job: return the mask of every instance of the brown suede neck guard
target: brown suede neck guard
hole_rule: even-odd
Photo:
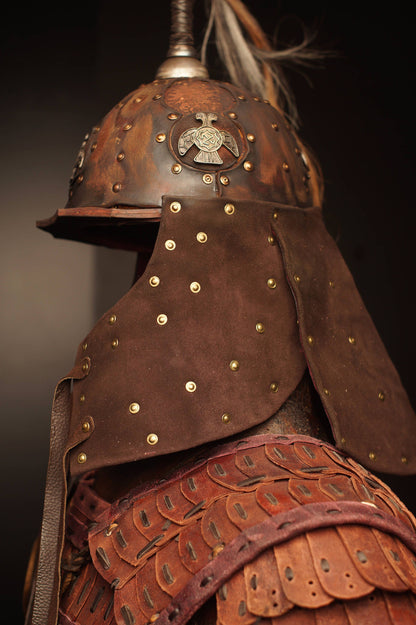
[[[405,392],[360,298],[350,274],[332,238],[326,233],[320,210],[284,207],[268,202],[240,201],[230,204],[221,199],[203,200],[165,197],[160,228],[154,253],[143,275],[132,288],[99,322],[78,348],[77,361],[88,375],[82,380],[74,382],[71,433],[89,431],[89,438],[69,453],[71,473],[76,476],[87,470],[180,451],[243,431],[269,418],[282,404],[301,380],[306,362],[326,410],[338,446],[375,470],[400,473],[416,472],[416,459],[412,451],[416,422]]]

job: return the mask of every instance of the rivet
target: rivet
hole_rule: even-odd
[[[82,452],[83,453],[78,454],[77,460],[79,464],[82,464],[86,462],[87,458],[86,454]]]
[[[198,232],[196,236],[198,242],[203,243],[205,243],[207,240],[207,234],[204,232]]]
[[[116,322],[117,318],[115,314],[111,314],[113,315],[110,315],[109,320],[109,324],[112,325]]]
[[[336,287],[335,286],[335,282],[331,280],[329,282],[329,286],[332,288]]]
[[[84,403],[86,399],[86,398],[85,394],[81,394],[79,398],[80,403]]]
[[[247,171],[252,171],[254,168],[254,166],[252,162],[250,161],[245,161],[243,165],[243,168]]]
[[[196,383],[193,381],[188,381],[185,385],[186,390],[191,393],[195,391],[196,389]]]
[[[171,212],[176,213],[177,213],[181,210],[181,206],[180,202],[176,201],[172,201],[174,202],[171,202],[170,207]]]
[[[125,154],[124,152],[120,152],[117,156],[117,161],[121,162],[125,158]]]
[[[369,452],[368,456],[370,460],[375,460],[376,458],[376,454],[373,452]]]
[[[278,383],[276,382],[272,382],[270,385],[270,391],[274,393],[277,393],[279,389]]]
[[[201,285],[197,282],[195,281],[190,284],[190,288],[191,292],[196,293],[200,292],[201,289]]]
[[[228,114],[231,119],[235,119],[237,118],[237,114],[235,112],[232,112],[228,113]]]
[[[224,413],[221,418],[223,423],[229,423],[229,422],[231,418],[229,414],[228,413]]]
[[[215,558],[219,553],[223,551],[224,547],[224,545],[222,544],[217,544],[213,549],[211,553],[212,558]]]
[[[171,240],[167,240],[165,243],[165,248],[170,251],[174,250],[176,248],[176,244],[175,241]]]
[[[355,345],[356,341],[355,337],[351,336],[350,337],[349,335],[348,340],[351,345]]]
[[[83,180],[84,179],[83,175],[79,175],[77,178],[77,183],[80,184]]]
[[[88,346],[88,343],[86,342],[85,341],[82,345],[83,352],[84,351],[86,351]]]
[[[314,337],[310,335],[307,336],[307,341],[309,345],[313,345],[314,343]]]
[[[401,462],[404,464],[407,464],[408,462],[408,460],[406,456],[402,456],[401,458]]]
[[[326,396],[330,396],[330,391],[328,389],[324,388],[323,391],[323,392]]]
[[[111,342],[111,345],[112,349],[116,349],[118,347],[119,343],[119,342],[117,338],[115,339]]]
[[[158,443],[158,436],[154,433],[152,433],[147,436],[147,443],[151,445],[154,445]]]
[[[268,235],[268,243],[271,245],[276,245],[276,238],[272,235]]]
[[[247,136],[247,140],[252,143],[255,142],[256,139],[254,134],[250,133],[248,133]]]
[[[166,139],[166,134],[164,133],[158,133],[155,138],[158,143],[161,143],[165,141]]]
[[[129,412],[132,414],[136,414],[138,413],[140,409],[140,405],[136,402],[132,402],[129,407]]]
[[[84,422],[81,427],[83,432],[87,433],[88,432],[90,431],[91,427],[90,423],[88,422]]]
[[[294,281],[297,283],[299,283],[301,280],[300,276],[296,274],[294,276]]]
[[[382,391],[381,390],[378,394],[378,398],[380,401],[384,401],[385,399],[385,393]]]
[[[85,374],[89,369],[89,364],[88,362],[84,362],[82,365],[82,370]]]
[[[209,174],[204,174],[202,178],[203,182],[206,184],[210,184],[212,183],[214,179],[213,175]]]
[[[263,323],[259,322],[257,322],[255,327],[257,332],[262,334],[263,333],[265,332],[265,327]]]
[[[118,182],[114,184],[112,188],[113,192],[117,193],[118,192],[121,190],[121,183]]]
[[[157,287],[160,283],[160,278],[157,276],[151,276],[149,279],[149,284],[153,287]]]
[[[346,441],[346,440],[343,436],[341,439],[341,443],[345,445]]]
[[[182,166],[178,163],[174,163],[171,169],[172,173],[177,174],[179,174],[182,170]]]
[[[160,325],[164,325],[167,323],[168,319],[166,314],[159,314],[157,317],[157,323]]]
[[[285,171],[288,172],[289,170],[289,165],[285,162],[283,162],[282,166]]]
[[[131,123],[127,123],[123,128],[124,131],[128,131],[132,128],[132,124]]]
[[[238,98],[239,100],[244,101],[246,100],[246,97],[243,95],[239,95]]]
[[[95,151],[97,147],[97,143],[93,143],[91,146],[90,151],[91,149],[91,152]]]
[[[254,98],[253,96],[253,100],[257,102],[261,102],[261,99],[259,97],[255,96]]]
[[[235,210],[235,206],[232,204],[230,203],[226,203],[224,207],[224,210],[226,214],[230,215],[234,214]]]
[[[225,186],[227,186],[229,183],[230,182],[228,177],[224,175],[223,174],[220,178],[220,182]]]
[[[272,126],[273,130],[278,131],[279,129],[279,127],[277,123],[272,123]]]
[[[238,370],[240,366],[238,361],[236,360],[232,360],[229,365],[229,367],[232,371],[236,371]]]
[[[153,100],[157,100],[161,98],[162,97],[161,94],[157,94],[153,96]]]
[[[139,103],[141,102],[143,98],[141,97],[136,97],[134,100],[135,103]]]
[[[279,212],[277,211],[276,210],[273,214],[273,219],[277,220],[279,216]]]
[[[171,114],[167,114],[169,115],[167,116],[169,120],[174,120],[178,119],[179,115],[175,113],[169,113]]]
[[[275,279],[274,278],[270,278],[267,280],[267,284],[268,288],[273,289],[275,289],[277,285],[277,283]]]

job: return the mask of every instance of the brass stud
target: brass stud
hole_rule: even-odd
[[[235,210],[235,206],[231,203],[228,203],[224,205],[224,210],[226,214],[230,215],[234,214]]]
[[[289,171],[289,167],[288,163],[284,162],[283,162],[282,166],[284,170],[284,171],[288,172]]]
[[[329,282],[329,286],[332,288],[336,287],[335,286],[335,282],[331,280]]]
[[[165,248],[170,251],[174,250],[176,248],[176,244],[175,241],[171,240],[167,240],[165,243]]]
[[[90,151],[91,149],[91,152],[95,151],[97,147],[97,143],[93,143],[91,146]]]
[[[157,317],[157,323],[162,326],[166,324],[168,320],[167,315],[165,314],[159,314]]]
[[[158,436],[154,433],[152,433],[147,436],[147,443],[150,445],[154,445],[158,443]]]
[[[131,123],[127,123],[123,128],[124,131],[128,131],[132,128],[132,124]]]
[[[268,238],[268,243],[271,245],[276,245],[276,239],[273,235],[269,235]]]
[[[274,211],[273,215],[273,219],[276,220],[279,218],[279,213],[278,211]]]
[[[140,405],[136,402],[132,402],[129,406],[129,412],[132,414],[136,414],[138,413],[140,409]]]
[[[344,446],[346,442],[346,439],[343,437],[341,438],[341,442]]]
[[[252,143],[255,142],[256,139],[254,134],[250,133],[248,133],[247,136],[247,140]]]
[[[295,274],[294,276],[294,280],[296,283],[300,283],[301,279],[299,275]]]
[[[153,96],[153,100],[156,100],[161,99],[162,95],[161,97],[161,94],[157,94]]]
[[[323,392],[326,396],[330,396],[330,392],[326,387],[325,389],[324,387]]]
[[[257,322],[255,327],[257,332],[261,334],[265,332],[265,327],[263,323],[259,322]]]
[[[123,161],[125,157],[125,153],[124,152],[120,152],[117,156],[117,161],[121,162],[122,161]]]
[[[196,293],[200,292],[201,288],[201,286],[199,283],[195,281],[190,284],[190,289],[192,293]]]
[[[244,101],[246,100],[246,97],[243,95],[239,95],[238,98],[239,100]]]
[[[404,464],[407,464],[408,462],[408,460],[406,456],[402,456],[401,458],[401,462]]]
[[[161,143],[165,141],[166,139],[166,134],[164,133],[158,133],[155,138],[158,143]]]
[[[206,184],[210,184],[213,182],[214,178],[212,174],[204,174],[202,178],[203,182]]]
[[[121,183],[117,182],[112,187],[112,191],[115,193],[119,192],[121,189]]]
[[[116,322],[117,318],[115,314],[111,314],[113,315],[110,315],[109,320],[109,324],[112,325]]]
[[[149,284],[153,287],[157,287],[160,283],[160,278],[157,276],[151,276],[149,279]]]
[[[230,181],[228,177],[229,176],[223,175],[221,176],[220,177],[220,181],[222,185],[226,186],[228,185]]]
[[[119,340],[117,338],[115,339],[111,342],[111,346],[113,350],[117,348],[119,344]]]
[[[136,97],[134,100],[135,103],[139,103],[144,99],[141,97]]]
[[[254,166],[252,162],[250,161],[245,161],[243,165],[243,167],[246,171],[250,172],[251,171],[254,169]]]
[[[228,114],[231,119],[235,119],[237,118],[237,114],[235,112],[232,112],[228,113]]]
[[[174,120],[178,119],[179,115],[175,113],[169,113],[171,114],[167,114],[169,115],[167,116],[169,120]]]
[[[253,100],[257,102],[261,102],[261,99],[259,97],[255,96],[254,98],[253,96]]]
[[[376,454],[373,452],[369,452],[368,456],[370,460],[373,460],[373,462],[376,458]]]
[[[355,345],[356,344],[356,340],[355,337],[351,336],[350,337],[349,335],[348,340],[351,345]]]
[[[232,360],[229,365],[229,368],[233,371],[238,371],[240,366],[238,361],[236,360]]]
[[[272,123],[272,126],[273,130],[278,131],[279,129],[279,127],[277,123]]]
[[[89,364],[88,362],[84,362],[82,365],[82,371],[85,373],[89,371]]]
[[[176,213],[177,213],[181,210],[181,206],[180,202],[176,201],[172,201],[174,202],[171,202],[170,207],[171,212]]]
[[[88,344],[89,343],[85,342],[82,345],[82,350],[85,351],[87,350]]]
[[[77,179],[77,183],[79,184],[83,181],[84,177],[82,174],[78,176]]]
[[[193,381],[187,381],[185,385],[186,391],[190,392],[191,393],[195,392],[197,387],[196,388],[196,383]]]
[[[279,388],[278,383],[276,382],[272,382],[269,387],[271,392],[276,393],[278,392]]]
[[[81,394],[79,398],[80,403],[85,403],[86,398],[85,394]]]
[[[90,431],[91,427],[90,423],[86,421],[82,424],[81,428],[83,432],[88,433]]]
[[[313,345],[314,343],[314,337],[310,335],[307,336],[307,341],[309,345]]]
[[[229,413],[224,413],[221,418],[222,422],[226,424],[230,422],[231,417]]]
[[[178,163],[174,163],[171,169],[172,173],[177,174],[179,174],[182,170],[182,166]]]
[[[275,279],[274,278],[270,278],[267,280],[267,284],[268,288],[273,289],[275,289],[277,285],[277,283]]]
[[[156,612],[158,613],[154,613],[150,618],[150,623],[153,623],[159,618],[160,614],[160,613]]]
[[[87,459],[87,457],[85,453],[83,452],[79,454],[78,453],[77,460],[79,464],[81,464],[85,463]]]
[[[381,390],[378,394],[378,398],[380,401],[384,401],[385,399],[385,393],[382,391]]]
[[[203,243],[205,243],[207,240],[207,234],[204,232],[198,232],[196,236],[198,242]]]

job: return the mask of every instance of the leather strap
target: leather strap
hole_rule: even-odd
[[[80,429],[78,440],[68,441],[71,407],[71,382],[75,379],[80,379],[87,375],[89,368],[80,363],[65,378],[61,379],[55,390],[51,419],[50,453],[47,473],[41,534],[39,556],[34,593],[33,604],[29,604],[27,612],[32,612],[31,625],[55,625],[57,621],[60,583],[60,562],[63,544],[67,489],[66,464],[67,451],[89,436],[91,432],[85,433]]]

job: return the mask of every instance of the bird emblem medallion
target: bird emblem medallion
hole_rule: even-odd
[[[194,144],[199,150],[193,159],[196,163],[211,164],[223,164],[223,160],[218,153],[221,146],[225,147],[237,158],[239,155],[239,149],[236,141],[232,134],[226,130],[219,130],[213,126],[213,122],[218,120],[217,114],[213,113],[197,112],[194,119],[202,121],[202,126],[188,129],[181,134],[178,141],[178,152],[183,157]]]

